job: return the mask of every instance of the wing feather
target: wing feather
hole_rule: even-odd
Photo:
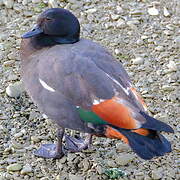
[[[87,110],[91,110],[91,108],[96,100],[107,100],[111,99],[115,96],[122,100],[121,104],[127,108],[131,109],[133,117],[136,117],[136,121],[143,122],[142,117],[139,112],[144,110],[142,106],[139,102],[134,94],[131,90],[131,82],[129,77],[123,67],[121,63],[116,61],[104,48],[93,42],[88,40],[83,40],[80,44],[76,46],[72,45],[66,45],[61,48],[58,46],[51,47],[45,56],[44,54],[44,58],[45,64],[42,60],[39,64],[39,78],[44,80],[51,87],[68,99],[75,106],[79,106]],[[51,59],[46,57],[52,57]]]

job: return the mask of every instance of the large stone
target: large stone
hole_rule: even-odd
[[[24,91],[24,87],[21,81],[20,81],[13,83],[9,84],[7,88],[6,89],[6,93],[8,96],[16,98],[20,96]]]

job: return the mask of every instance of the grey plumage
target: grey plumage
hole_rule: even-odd
[[[117,91],[121,97],[125,100],[132,102],[132,106],[137,106],[136,101],[133,101],[135,97],[133,95],[129,96],[123,90],[130,86],[130,80],[126,72],[119,61],[118,63],[107,50],[98,44],[86,39],[81,39],[80,41],[74,44],[57,45],[52,47],[44,48],[35,52],[27,58],[22,56],[23,64],[23,75],[23,79],[27,90],[40,109],[42,111],[50,118],[54,120],[58,124],[63,127],[87,132],[92,131],[87,126],[79,117],[76,110],[76,106],[80,106],[85,109],[90,110],[92,105],[93,105],[94,99],[111,99]],[[43,80],[49,86],[55,90],[55,92],[47,91],[40,83],[39,79]],[[122,86],[118,86],[110,77],[114,78]],[[71,123],[67,123],[69,118]]]

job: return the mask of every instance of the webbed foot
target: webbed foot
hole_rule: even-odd
[[[64,156],[64,152],[62,151],[58,151],[57,146],[58,145],[52,144],[43,144],[39,149],[34,152],[34,155],[39,156],[37,157],[48,158],[59,159],[63,157]]]
[[[88,149],[90,147],[92,139],[92,135],[89,135],[88,138],[85,139],[85,140],[79,137],[80,138],[76,138],[66,135],[65,134],[66,148],[67,150],[71,152],[80,152],[80,151]]]

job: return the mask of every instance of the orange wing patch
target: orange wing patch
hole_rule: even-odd
[[[133,118],[129,109],[124,105],[117,102],[116,101],[116,97],[113,98],[92,106],[92,111],[98,115],[99,117],[115,126],[122,128],[129,129],[134,129],[138,128],[138,125],[136,120],[134,119]]]
[[[117,139],[121,139],[124,143],[128,144],[129,143],[127,138],[122,134],[119,132],[108,126],[107,126],[105,134],[106,137],[114,139],[114,138]]]
[[[148,129],[140,128],[141,129],[131,130],[131,131],[139,134],[145,136],[149,135],[149,133],[150,133]]]
[[[130,88],[133,93],[137,99],[142,105],[143,106],[145,111],[147,111],[147,106],[141,96],[136,90],[136,89],[132,87]]]

